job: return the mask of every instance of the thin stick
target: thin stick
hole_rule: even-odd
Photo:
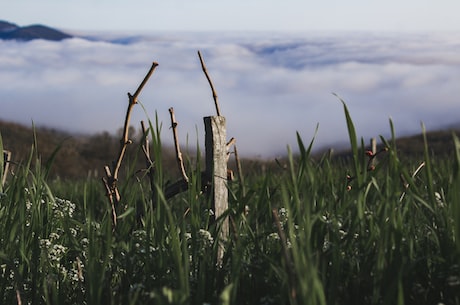
[[[18,305],[22,305],[22,301],[20,291],[18,290],[16,290],[16,295],[17,303]]]
[[[150,147],[148,139],[148,132],[145,126],[144,121],[141,121],[141,125],[144,141],[142,145],[142,150],[143,150],[146,162],[147,174],[149,178],[152,195],[152,202],[153,206],[155,204],[156,192],[156,188],[154,182],[154,163],[151,159],[150,154]]]
[[[113,177],[111,175],[110,168],[106,165],[104,168],[107,177],[103,177],[102,180],[106,190],[106,194],[108,198],[111,205],[112,215],[112,223],[115,228],[117,224],[117,217],[116,213],[115,202],[119,202],[121,198],[118,189],[115,184],[115,182],[109,182],[109,177]],[[113,188],[111,187],[113,184]]]
[[[9,165],[11,161],[11,152],[6,150],[3,150],[3,177],[0,177],[1,178],[2,178],[1,182],[0,182],[3,187],[5,185],[8,172],[9,168]]]
[[[128,94],[129,102],[128,109],[126,115],[122,138],[121,142],[121,146],[117,161],[113,173],[114,178],[117,179],[119,170],[128,144],[132,143],[131,142],[128,137],[129,129],[129,125],[131,114],[132,107],[137,104],[137,100],[138,96],[146,83],[152,74],[154,70],[158,65],[159,63],[153,62],[152,66],[143,80],[137,89],[134,95]]]
[[[233,137],[226,143],[226,147],[228,151],[232,145],[235,145],[236,141],[237,140]]]
[[[175,118],[174,111],[172,107],[168,109],[170,114],[171,120],[171,127],[173,131],[174,144],[175,144],[176,159],[178,163],[179,169],[182,175],[184,181],[187,183],[189,182],[189,179],[186,173],[185,168],[183,162],[182,154],[180,150],[179,142],[177,132],[177,126],[178,124]]]
[[[141,83],[133,96],[128,92],[129,102],[126,114],[122,138],[120,142],[120,149],[118,155],[117,161],[113,163],[112,171],[107,165],[105,168],[106,177],[103,178],[103,182],[107,192],[107,195],[112,206],[112,217],[113,225],[116,226],[116,213],[115,206],[120,202],[121,198],[117,186],[118,176],[121,165],[123,159],[128,145],[132,142],[129,138],[129,126],[132,108],[137,102],[138,96],[146,83],[152,74],[154,70],[158,65],[159,63],[153,62],[151,67]]]
[[[236,140],[233,136],[227,143],[226,145],[227,153],[227,164],[231,153],[229,151],[231,146],[234,145],[235,145]],[[234,180],[234,174],[232,170],[228,168],[227,169],[227,180],[232,181]]]
[[[227,154],[227,163],[229,159],[231,153],[229,151],[231,146],[235,144],[236,140],[233,136],[226,144]]]
[[[143,88],[153,73],[153,72],[158,65],[158,63],[157,62],[153,62],[151,67],[141,83],[133,96],[134,100],[134,103],[137,103],[137,98]]]
[[[190,186],[189,183],[182,178],[174,183],[167,186],[164,192],[165,199],[169,199],[173,197],[178,194],[188,190],[189,186]],[[209,178],[206,171],[202,171],[201,174],[201,178],[202,184],[201,189],[201,193],[205,193],[210,186],[211,182],[210,183]]]
[[[148,134],[144,121],[141,121],[141,128],[143,136],[143,140],[142,149],[144,153],[144,155],[146,159],[146,164],[147,168],[151,168],[149,167],[153,166],[153,162],[150,157],[150,150],[148,138]]]
[[[215,104],[217,115],[217,116],[221,116],[221,114],[218,102],[218,97],[213,85],[213,84],[208,74],[207,69],[206,67],[200,51],[198,51],[198,54],[202,68],[203,71],[208,81],[212,91],[213,97]]]

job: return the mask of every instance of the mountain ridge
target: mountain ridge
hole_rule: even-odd
[[[44,25],[38,24],[29,25],[25,26],[19,26],[13,23],[4,20],[0,20],[0,39],[5,40],[11,40],[28,41],[37,39],[41,39],[53,41],[60,41],[66,39],[73,38],[73,36],[69,34],[53,28]]]

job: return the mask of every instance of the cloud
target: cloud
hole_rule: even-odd
[[[140,107],[134,109],[133,124],[148,118],[154,120],[156,112],[163,125],[163,141],[171,142],[168,108],[174,107],[182,141],[195,145],[198,130],[198,141],[202,143],[204,134],[203,117],[215,114],[211,91],[199,63],[196,51],[201,50],[209,72],[217,91],[223,115],[227,117],[228,137],[236,137],[240,154],[251,156],[272,156],[286,152],[286,144],[296,148],[295,132],[299,131],[306,141],[310,141],[318,122],[319,126],[315,147],[322,148],[346,142],[348,137],[342,106],[332,92],[337,93],[347,102],[359,135],[365,138],[389,134],[388,119],[392,118],[398,131],[402,134],[419,132],[421,120],[431,129],[442,127],[458,122],[460,87],[458,83],[460,41],[452,35],[438,34],[304,33],[176,33],[129,36],[115,34],[102,34],[89,40],[77,38],[56,42],[38,40],[29,42],[0,41],[0,95],[2,99],[1,119],[48,126],[78,132],[115,131],[122,126],[128,100],[127,93],[134,92],[153,61],[159,62],[159,66],[139,97],[147,112]]]

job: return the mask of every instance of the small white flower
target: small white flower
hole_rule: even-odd
[[[202,241],[203,246],[208,248],[211,247],[214,241],[214,240],[210,232],[206,230],[202,229],[200,229],[198,233],[198,234],[200,238],[201,243]]]
[[[47,249],[51,248],[51,241],[48,239],[40,239],[39,242],[39,247],[42,249]]]
[[[72,217],[75,210],[76,205],[70,201],[56,197],[53,203],[52,208],[55,216],[58,217]]]
[[[60,237],[60,235],[55,232],[51,232],[53,233],[50,233],[49,237],[50,241],[54,241],[59,239]]]
[[[74,228],[70,228],[70,232],[73,237],[76,237],[78,233],[76,229]]]
[[[286,223],[288,219],[289,214],[287,209],[283,207],[278,210],[279,218],[281,223]]]
[[[269,234],[267,237],[268,240],[273,240],[278,241],[280,239],[279,234],[274,232],[274,233]]]

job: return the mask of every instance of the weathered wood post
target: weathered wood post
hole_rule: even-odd
[[[227,154],[226,131],[226,121],[224,116],[210,116],[208,117],[204,117],[205,131],[206,172],[206,176],[210,179],[211,187],[209,194],[211,197],[211,202],[215,219],[219,218],[228,208],[227,170]],[[229,226],[228,219],[226,216],[221,223],[221,228],[219,236],[219,244],[217,262],[218,260],[219,265],[222,261],[224,250],[222,243],[227,239],[229,232]]]
[[[370,160],[369,166],[373,168],[375,168],[376,162],[375,155],[376,157],[377,151],[377,141],[375,137],[372,137],[370,141],[370,146],[373,158]]]
[[[374,155],[377,153],[377,141],[375,137],[371,138],[370,142],[371,150]]]

